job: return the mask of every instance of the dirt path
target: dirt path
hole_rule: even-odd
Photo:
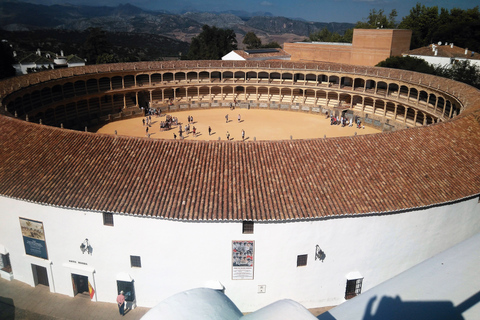
[[[192,132],[188,135],[183,134],[185,139],[209,140],[227,139],[227,132],[230,132],[230,140],[235,141],[242,140],[241,131],[245,130],[245,141],[262,140],[281,140],[290,139],[290,135],[294,139],[304,139],[330,137],[353,136],[355,132],[359,135],[379,133],[379,130],[368,127],[357,129],[355,125],[351,127],[342,127],[338,125],[330,125],[330,120],[321,115],[315,115],[291,111],[248,109],[234,109],[223,108],[219,109],[193,110],[174,112],[168,114],[177,117],[184,129],[188,116],[193,116],[194,122],[189,128],[196,127],[197,134],[194,138]],[[96,132],[101,133],[114,134],[116,129],[118,135],[145,137],[147,127],[142,124],[143,117],[112,122],[105,125]],[[151,138],[160,139],[173,139],[175,133],[179,139],[178,127],[162,131],[160,129],[160,122],[165,120],[165,113],[159,117],[152,115],[151,126],[147,128]],[[207,133],[209,125],[212,129],[212,134]],[[224,117],[228,114],[228,124]],[[241,118],[240,123],[238,119],[239,113]]]

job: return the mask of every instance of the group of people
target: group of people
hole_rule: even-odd
[[[342,115],[343,116],[337,116],[333,115],[333,114],[329,116],[327,112],[327,118],[330,117],[330,125],[340,125],[343,127],[347,126],[352,127],[354,122],[352,117],[348,118]],[[356,116],[355,118],[355,122],[357,126],[358,129],[362,128],[361,121],[360,117]]]

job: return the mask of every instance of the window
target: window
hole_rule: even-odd
[[[253,234],[254,232],[254,222],[252,221],[243,221],[242,228],[242,233],[245,234]]]
[[[350,299],[360,294],[361,292],[362,285],[363,279],[354,279],[352,280],[347,280],[346,288],[345,299]]]
[[[11,274],[12,270],[9,257],[9,253],[5,254],[0,254],[0,270],[1,270]]]
[[[136,267],[141,268],[141,260],[140,256],[130,256],[131,263],[131,267]]]
[[[307,259],[308,255],[306,254],[304,255],[298,255],[297,258],[297,267],[304,266],[308,265],[307,264]]]
[[[111,213],[103,213],[103,224],[107,226],[114,226],[113,218],[113,214]]]

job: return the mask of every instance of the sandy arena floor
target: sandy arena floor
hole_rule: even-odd
[[[355,132],[359,135],[379,133],[379,130],[368,127],[357,129],[355,125],[351,127],[338,125],[330,125],[330,120],[323,115],[315,115],[299,112],[291,111],[248,109],[237,109],[220,108],[222,109],[193,110],[174,112],[168,114],[177,117],[184,129],[188,116],[193,116],[194,123],[190,125],[191,131],[195,125],[197,135],[183,133],[184,139],[209,140],[227,139],[227,132],[230,132],[230,141],[242,141],[241,130],[245,130],[245,141],[262,140],[276,140],[295,139],[304,139],[330,137],[353,136]],[[116,129],[118,135],[146,137],[146,127],[142,123],[142,117],[110,122],[99,129],[97,133],[114,134]],[[160,139],[174,139],[174,132],[179,140],[179,130],[176,126],[169,130],[160,131],[160,122],[165,120],[166,114],[159,116],[152,116],[151,125],[148,129],[151,138]],[[207,134],[209,125],[212,129],[212,135]],[[229,120],[227,124],[225,118],[228,113]],[[241,118],[240,123],[238,119],[239,113]]]

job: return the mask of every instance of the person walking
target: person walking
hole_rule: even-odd
[[[208,127],[209,137],[211,134],[211,130],[212,130],[210,126]]]
[[[124,292],[122,291],[121,290],[119,295],[118,295],[116,300],[118,305],[120,315],[124,316],[124,312],[125,302]]]
[[[177,137],[175,133],[173,133],[174,139],[178,138]]]
[[[230,140],[230,134],[227,130],[227,134],[226,137],[227,135],[227,140]]]
[[[241,116],[242,115],[238,114],[238,121],[240,124],[241,120]]]
[[[242,138],[242,141],[244,141],[245,136],[245,132],[242,128],[241,134]]]
[[[228,123],[228,114],[225,115],[226,123]]]

